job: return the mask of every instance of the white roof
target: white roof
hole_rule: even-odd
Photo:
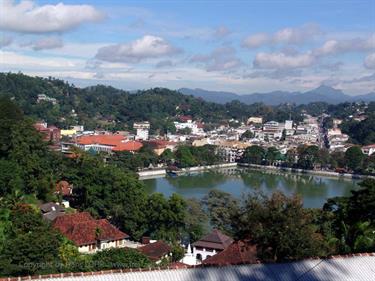
[[[305,260],[297,262],[272,264],[258,264],[211,267],[183,269],[157,270],[137,272],[117,273],[106,273],[90,276],[67,277],[61,278],[43,278],[43,280],[58,281],[125,281],[186,281],[197,280],[220,281],[256,281],[260,280],[279,281],[330,281],[334,280],[343,281],[371,281],[375,280],[375,256],[355,256],[353,257],[341,257],[329,259],[317,259]]]

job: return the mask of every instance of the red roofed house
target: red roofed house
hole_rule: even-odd
[[[80,148],[86,151],[92,149],[99,152],[100,151],[106,152],[117,151],[125,151],[134,152],[139,150],[143,146],[141,142],[135,141],[131,141],[127,140],[124,136],[120,135],[88,135],[86,136],[78,137],[76,145]]]
[[[217,254],[204,260],[201,264],[212,265],[228,265],[249,264],[258,263],[256,246],[250,244],[246,241],[235,241],[225,249]]]
[[[57,217],[53,222],[53,227],[60,231],[65,236],[70,240],[74,242],[78,247],[79,252],[84,253],[94,253],[100,250],[110,248],[120,248],[125,246],[125,241],[130,237],[125,233],[124,233],[111,224],[105,219],[96,220],[87,212],[80,212],[82,213],[66,214],[66,215]]]
[[[210,233],[192,244],[193,248],[193,254],[197,260],[203,261],[207,258],[211,257],[224,250],[235,241],[230,237],[226,235],[215,229]]]
[[[171,248],[167,243],[161,240],[155,242],[147,244],[146,245],[139,248],[138,249],[139,251],[145,255],[152,261],[158,263],[160,263],[163,258],[168,258],[170,255],[172,249]]]

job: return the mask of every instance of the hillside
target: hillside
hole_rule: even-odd
[[[260,100],[256,103],[248,104],[238,101],[232,101],[223,104],[223,99],[215,102],[206,101],[202,98],[163,88],[155,88],[132,93],[109,86],[99,85],[83,88],[79,88],[60,79],[33,77],[18,73],[0,73],[0,95],[6,95],[13,99],[20,107],[26,115],[36,120],[41,119],[51,124],[55,124],[61,128],[67,128],[72,125],[84,125],[87,130],[98,128],[110,130],[132,130],[133,122],[147,120],[151,122],[151,131],[162,133],[174,131],[174,122],[180,115],[190,115],[196,120],[202,120],[207,126],[220,124],[231,119],[246,121],[249,116],[262,116],[265,121],[273,120],[284,121],[290,117],[295,121],[302,121],[302,110],[316,116],[328,110],[336,115],[351,108],[344,105],[330,106],[326,103],[314,103],[300,106],[282,104],[275,106],[270,106],[259,102],[267,102],[268,99]],[[42,94],[56,100],[55,104],[50,101],[38,101],[38,95]],[[274,92],[273,102],[279,97],[281,102],[284,92]],[[317,92],[312,91],[303,95],[320,96]],[[335,90],[338,97],[341,95],[340,91]],[[261,97],[266,97],[263,93]]]
[[[182,88],[178,90],[182,93],[191,95],[202,98],[208,101],[214,101],[220,103],[226,103],[235,100],[248,104],[257,103],[263,103],[267,105],[277,105],[285,103],[291,103],[299,105],[315,102],[323,102],[331,104],[336,104],[344,102],[354,102],[361,101],[368,102],[375,101],[375,93],[371,93],[355,96],[348,95],[339,90],[326,86],[319,86],[321,87],[305,92],[297,92],[275,91],[267,93],[257,93],[241,95],[229,92],[215,91],[211,91],[200,89],[194,89]]]

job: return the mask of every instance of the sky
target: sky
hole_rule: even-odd
[[[133,1],[109,0],[0,0],[0,72],[22,72],[29,75],[46,77],[51,76],[63,79],[82,87],[97,84],[104,84],[129,90],[163,87],[177,89],[182,87],[234,92],[240,94],[280,90],[293,91],[306,91],[322,85],[331,86],[352,95],[364,94],[375,91],[375,0],[256,0],[252,1],[196,0]]]

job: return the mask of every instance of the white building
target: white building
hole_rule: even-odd
[[[363,146],[362,148],[362,152],[367,155],[369,156],[373,154],[374,152],[375,154],[375,144],[370,144],[372,145]]]
[[[226,235],[215,229],[210,233],[199,240],[193,243],[193,254],[197,261],[202,261],[209,257],[210,257],[222,251],[227,248],[231,244],[235,241],[230,237]]]
[[[150,123],[147,121],[143,122],[137,122],[133,124],[133,128],[136,129],[136,135],[135,139],[146,140],[148,140],[149,136]]]

